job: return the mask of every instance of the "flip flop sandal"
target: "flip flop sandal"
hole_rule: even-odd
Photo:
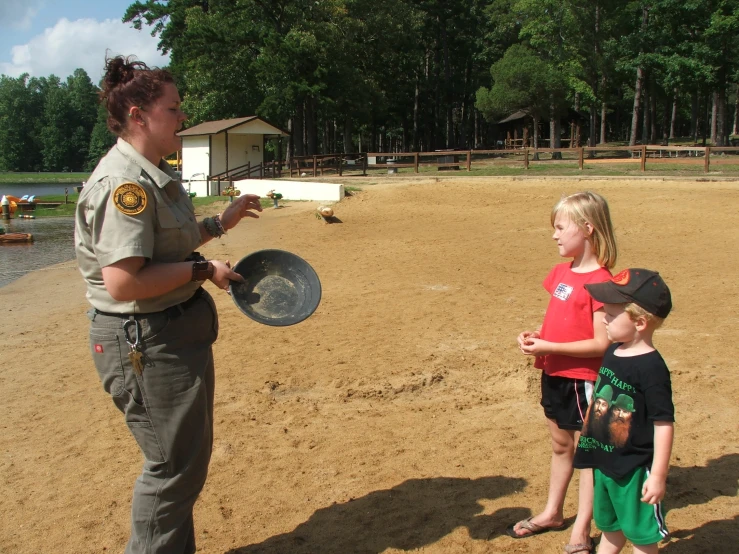
[[[541,526],[532,522],[533,516],[512,524],[506,528],[506,534],[511,537],[517,539],[521,539],[544,533],[551,531],[558,531],[563,529],[567,526],[564,522],[560,525],[547,527]],[[518,534],[517,532],[516,526],[518,526],[518,530],[525,530],[530,532],[523,534]]]
[[[591,554],[595,552],[595,546],[594,542],[591,537],[588,544],[569,544],[565,545],[564,550],[565,554],[571,554],[586,553]]]

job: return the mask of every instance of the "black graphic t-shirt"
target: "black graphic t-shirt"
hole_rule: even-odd
[[[610,477],[617,479],[624,477],[638,467],[650,466],[653,458],[655,421],[674,422],[674,411],[669,371],[661,355],[656,351],[632,357],[620,357],[613,354],[620,344],[613,344],[606,351],[580,437],[574,461],[574,468],[597,468]]]

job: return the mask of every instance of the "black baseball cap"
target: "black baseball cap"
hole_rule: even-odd
[[[622,271],[606,282],[586,284],[585,287],[592,297],[599,302],[612,304],[635,303],[648,312],[660,318],[665,318],[671,312],[672,304],[670,291],[658,272],[639,268],[630,268]]]

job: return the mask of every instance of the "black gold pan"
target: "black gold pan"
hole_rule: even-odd
[[[233,267],[234,271],[244,277],[244,283],[231,282],[229,289],[236,305],[246,316],[259,323],[272,326],[289,326],[300,322],[311,316],[321,301],[321,283],[314,269],[303,259],[292,253],[275,249],[256,251],[244,257]]]

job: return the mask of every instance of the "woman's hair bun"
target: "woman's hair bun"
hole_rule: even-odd
[[[102,83],[102,90],[98,93],[100,101],[104,104],[108,112],[108,128],[116,135],[121,136],[127,124],[130,106],[136,106],[142,108],[148,106],[163,94],[163,88],[166,84],[174,83],[174,78],[168,70],[148,67],[144,62],[136,60],[133,56],[126,57],[120,56],[106,57],[105,64],[105,73]]]
[[[103,88],[106,93],[120,86],[124,85],[133,79],[137,70],[147,70],[148,68],[144,62],[135,60],[131,57],[116,56],[111,58],[106,58],[106,69],[103,81]]]

